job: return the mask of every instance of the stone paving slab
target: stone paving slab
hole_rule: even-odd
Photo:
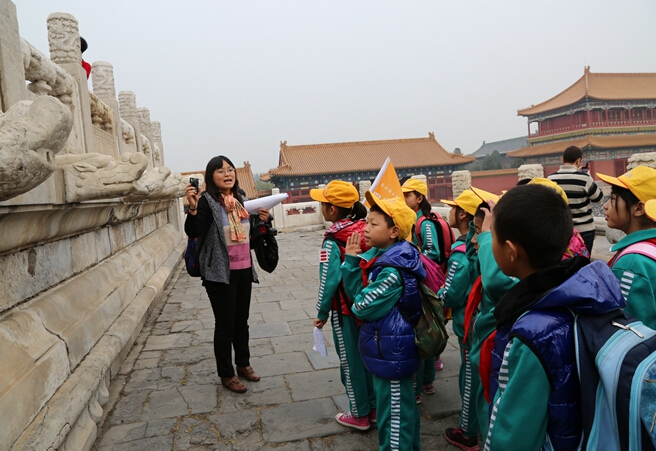
[[[236,394],[223,388],[217,375],[213,351],[214,316],[200,279],[189,278],[181,262],[166,291],[167,296],[159,300],[110,388],[110,400],[104,407],[105,412],[93,450],[102,451],[127,450],[215,451],[268,450],[275,451],[378,450],[376,429],[362,432],[345,428],[334,421],[335,414],[348,409],[348,402],[341,382],[330,322],[322,329],[330,355],[323,357],[313,350],[313,324],[318,284],[318,249],[324,230],[297,233],[279,233],[280,264],[273,274],[258,270],[260,284],[254,284],[251,303],[250,336],[251,364],[262,377],[260,383],[245,382],[249,389],[245,394]],[[457,426],[460,403],[458,392],[457,374],[460,361],[456,339],[453,335],[442,357],[446,369],[437,373],[435,395],[424,395],[420,405],[422,449],[457,451],[443,439],[444,428]]]

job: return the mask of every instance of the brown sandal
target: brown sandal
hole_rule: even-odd
[[[254,371],[251,366],[243,367],[241,367],[237,366],[236,369],[238,374],[242,375],[245,378],[249,381],[254,382],[256,382],[260,380],[260,376],[256,373]]]
[[[247,387],[236,377],[238,376],[233,376],[229,378],[221,378],[222,385],[231,391],[238,393],[243,393],[247,391]]]

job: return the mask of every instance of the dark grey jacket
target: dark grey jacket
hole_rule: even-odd
[[[207,193],[203,193],[198,203],[198,210],[196,215],[188,215],[185,222],[185,232],[190,238],[199,237],[200,246],[199,259],[201,278],[208,281],[229,284],[230,280],[230,269],[229,256],[223,229],[222,218],[222,206]],[[259,281],[253,265],[251,255],[251,266],[253,277],[253,282],[258,283]]]

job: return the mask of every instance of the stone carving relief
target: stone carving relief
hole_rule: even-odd
[[[628,158],[627,163],[627,171],[632,169],[640,165],[650,167],[656,169],[656,152],[647,152],[643,153],[637,153]]]
[[[523,164],[518,169],[518,181],[527,178],[532,179],[538,177],[544,177],[544,167],[540,164]]]
[[[148,108],[142,107],[141,108],[137,108],[137,116],[139,116],[139,125],[141,125],[141,131],[150,132],[150,111]]]
[[[0,113],[0,201],[6,200],[33,189],[47,179],[56,168],[55,156],[64,146],[73,126],[73,119],[69,108],[53,97],[45,96],[32,101],[22,101],[14,105],[4,114]]]
[[[142,134],[141,137],[143,152],[146,156],[151,157],[151,145],[150,141],[147,137]]]
[[[26,41],[27,40],[21,38],[21,44],[23,55],[23,63],[25,71],[25,77],[27,81],[32,82],[26,87],[32,92],[38,96],[49,95],[56,97],[65,104],[70,105],[72,102],[72,96],[75,85],[73,77]]]
[[[96,126],[112,134],[114,126],[114,114],[112,109],[93,93],[89,92],[90,107],[92,123]]]
[[[114,80],[113,67],[109,62],[101,61],[95,61],[92,66],[91,77],[92,79],[93,91],[99,98],[104,100],[109,99],[116,99],[115,83]]]
[[[136,191],[124,198],[129,201],[151,200],[182,197],[186,194],[186,187],[188,183],[184,181],[182,175],[178,173],[172,175],[170,168],[163,166],[148,169],[139,180],[135,183]]]
[[[63,169],[66,188],[66,202],[77,202],[94,199],[104,199],[127,196],[136,190],[135,183],[141,176],[148,166],[148,159],[144,154],[136,153],[124,153],[116,160],[110,156],[96,153],[59,155],[56,159],[57,166]]]
[[[120,91],[118,96],[119,100],[119,112],[121,117],[126,119],[137,118],[136,95],[131,91]]]
[[[67,63],[81,63],[81,56],[80,38],[79,34],[78,23],[74,16],[66,13],[61,13],[57,12],[49,15],[47,19],[47,23],[49,47],[52,61],[58,64]]]
[[[153,147],[154,147],[153,154],[154,152],[154,158],[156,163],[161,165],[162,162],[161,157],[161,151],[159,146],[155,143]]]
[[[134,129],[132,125],[128,123],[123,119],[121,117],[121,123],[122,137],[124,142],[129,145],[136,145],[136,138]]]
[[[471,173],[465,169],[460,171],[455,171],[451,174],[452,184],[452,190],[454,199],[460,195],[463,191],[470,188],[472,183],[471,180]]]
[[[162,142],[161,133],[161,125],[159,121],[154,121],[150,122],[150,131],[154,141],[157,143],[161,143]]]

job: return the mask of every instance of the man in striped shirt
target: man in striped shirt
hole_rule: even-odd
[[[581,149],[575,146],[570,146],[563,152],[563,164],[558,171],[548,176],[549,179],[555,182],[564,190],[567,195],[574,226],[580,233],[591,256],[595,235],[595,226],[590,203],[600,203],[603,197],[603,193],[586,170],[581,170],[582,154]]]

